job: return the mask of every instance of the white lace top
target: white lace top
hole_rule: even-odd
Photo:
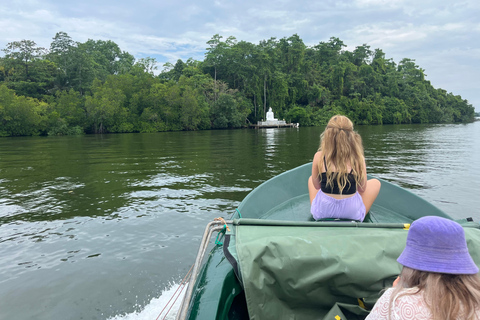
[[[408,319],[431,320],[432,318],[429,308],[427,307],[421,294],[403,295],[394,299],[391,310],[392,313],[390,318],[388,317],[390,298],[394,288],[390,288],[384,292],[384,294],[379,298],[374,307],[366,319],[373,320],[387,319],[398,320]],[[412,293],[417,291],[417,288],[403,289],[400,293]]]
[[[421,293],[416,294],[398,295],[393,300],[390,317],[388,317],[390,298],[394,288],[390,288],[381,296],[366,319],[371,320],[407,320],[411,319],[420,320],[432,320],[432,316],[430,310],[426,304]],[[419,288],[409,288],[401,291],[400,293],[415,293]],[[480,312],[477,311],[477,318],[480,319]]]

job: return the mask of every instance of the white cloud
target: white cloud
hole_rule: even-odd
[[[203,1],[175,0],[145,0],[134,2],[122,0],[85,0],[74,4],[61,0],[5,0],[0,5],[0,49],[9,42],[24,39],[34,40],[39,46],[49,47],[53,36],[60,31],[66,32],[76,41],[83,42],[89,39],[113,40],[124,50],[138,57],[153,56],[173,62],[180,58],[203,59],[207,41],[216,33],[227,37],[233,35],[239,40],[257,43],[263,39],[288,37],[295,33],[308,45],[315,45],[334,36],[343,40],[350,50],[365,43],[374,48],[380,48],[397,62],[404,57],[414,58],[425,71],[433,84],[444,87],[448,91],[462,92],[462,88],[480,87],[479,73],[480,25],[478,18],[480,14],[480,0],[424,0],[326,0],[321,2],[280,0],[245,0],[241,2],[228,0]],[[480,94],[468,88],[468,99],[480,108]]]
[[[361,39],[361,43],[366,43],[373,47],[379,46],[381,48],[389,48],[394,47],[402,43],[422,40],[426,38],[426,33],[410,24],[405,25],[399,28],[393,27],[385,23],[379,24],[371,24],[358,26],[350,30],[345,31],[344,34],[351,34],[350,38],[355,42],[359,42],[353,39]]]
[[[361,8],[366,7],[372,7],[376,8],[380,7],[385,8],[397,8],[401,6],[405,1],[403,0],[355,0],[354,2],[356,6]]]

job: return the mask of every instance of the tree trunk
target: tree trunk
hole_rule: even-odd
[[[254,93],[254,111],[255,109],[254,118],[256,121],[257,117],[256,119],[257,114],[257,107],[256,100],[256,96]]]
[[[267,76],[265,73],[264,80],[264,118],[266,121],[266,82]]]

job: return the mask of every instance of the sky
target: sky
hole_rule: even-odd
[[[198,0],[194,1],[180,0],[86,0],[80,1],[58,0],[1,0],[0,5],[0,49],[6,48],[7,43],[25,39],[35,41],[38,46],[48,48],[56,32],[65,31],[74,41],[83,42],[89,40],[112,40],[136,58],[152,57],[157,59],[159,71],[165,62],[175,63],[179,59],[185,60],[189,58],[203,60],[208,41],[216,34],[254,43],[273,37],[278,39],[298,34],[307,46],[313,46],[332,37],[340,38],[347,46],[346,50],[354,50],[356,46],[367,44],[373,49],[381,48],[388,59],[392,58],[397,64],[404,58],[414,59],[419,66],[425,70],[426,78],[436,88],[442,88],[467,100],[480,112],[480,0],[324,0],[318,1],[294,0]]]

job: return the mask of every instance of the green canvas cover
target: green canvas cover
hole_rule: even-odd
[[[233,264],[243,285],[250,319],[333,319],[364,319],[384,288],[390,286],[401,270],[401,266],[395,261],[405,246],[407,231],[402,224],[372,224],[345,222],[300,222],[270,221],[251,219],[240,219],[234,221],[232,233],[228,235],[227,251],[229,260],[234,260]],[[465,227],[469,248],[476,263],[480,266],[480,229]]]

